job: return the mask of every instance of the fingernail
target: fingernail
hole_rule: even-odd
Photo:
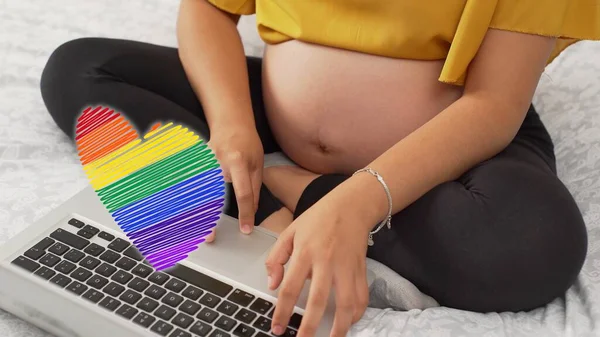
[[[271,289],[273,286],[273,280],[271,276],[268,276],[268,287]]]
[[[243,225],[242,226],[242,232],[246,234],[250,234],[251,233],[251,229],[249,225],[245,224]]]
[[[284,330],[283,329],[280,325],[275,325],[273,328],[273,333],[277,335],[279,335],[283,334]]]

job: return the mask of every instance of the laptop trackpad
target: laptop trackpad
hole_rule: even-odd
[[[251,268],[256,268],[257,262],[260,262],[262,256],[275,242],[277,239],[267,234],[256,230],[250,235],[243,234],[239,229],[237,219],[222,215],[217,227],[216,240],[212,243],[204,243],[200,244],[199,248],[188,257],[189,261],[229,277],[233,279],[237,279]]]

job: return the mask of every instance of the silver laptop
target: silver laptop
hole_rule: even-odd
[[[176,266],[163,272],[156,272],[130,243],[100,202],[92,188],[87,187],[68,201],[0,247],[0,307],[5,310],[57,336],[106,337],[153,336],[186,337],[197,336],[224,337],[228,336],[255,337],[273,336],[270,332],[271,319],[276,300],[276,292],[268,290],[264,262],[276,238],[275,234],[259,227],[250,235],[239,233],[237,220],[223,214],[217,228],[217,240],[211,244],[201,244],[198,250]],[[284,336],[295,336],[300,325],[310,286],[307,282]],[[327,309],[316,336],[328,336],[333,322],[334,310],[333,296],[330,296]]]

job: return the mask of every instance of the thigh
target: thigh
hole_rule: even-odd
[[[208,139],[210,134],[200,101],[191,87],[179,58],[177,49],[168,47],[134,41],[102,38],[82,38],[65,43],[56,49],[50,57],[42,75],[41,83],[42,95],[47,108],[58,125],[68,136],[73,137],[75,120],[82,110],[89,105],[107,105],[126,115],[141,133],[158,121],[173,121],[189,126]],[[247,61],[249,84],[257,130],[267,153],[279,150],[267,122],[262,95],[261,76],[262,59],[248,57]]]

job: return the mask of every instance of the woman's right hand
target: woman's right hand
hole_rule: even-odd
[[[262,180],[264,153],[261,141],[254,127],[228,125],[222,128],[211,129],[211,137],[208,145],[214,152],[220,164],[225,181],[232,183],[236,197],[239,212],[238,216],[240,229],[244,234],[250,234],[254,226],[254,218],[258,203]],[[215,235],[215,230],[206,238],[206,242],[213,242]]]

